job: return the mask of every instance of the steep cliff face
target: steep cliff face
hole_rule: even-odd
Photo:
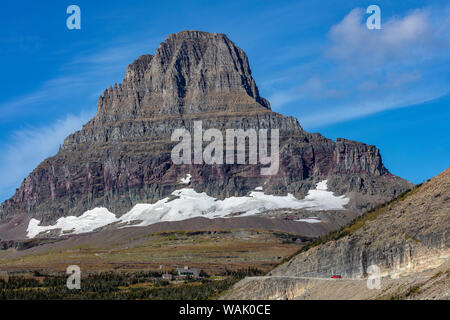
[[[358,278],[367,276],[369,265],[378,265],[382,270],[382,275],[396,276],[420,271],[438,266],[450,257],[450,168],[420,187],[412,191],[404,198],[376,212],[360,223],[348,228],[350,234],[337,240],[313,248],[273,270],[272,275],[288,275],[318,277],[329,277],[334,274],[339,274],[346,278]],[[356,229],[358,225],[362,226]]]
[[[157,117],[163,115],[201,114],[205,112],[256,111],[262,111],[270,108],[268,102],[259,96],[258,89],[252,77],[247,57],[243,51],[237,47],[223,34],[213,34],[196,31],[186,31],[176,34],[172,34],[159,47],[154,55],[143,55],[127,67],[126,73],[123,83],[108,89],[98,101],[98,114],[95,120],[101,122]]]
[[[94,207],[103,206],[118,214],[123,214],[135,204],[153,202],[166,196],[179,187],[179,179],[188,173],[192,175],[192,186],[197,190],[219,198],[244,195],[257,186],[264,185],[264,192],[274,194],[292,193],[297,196],[303,196],[321,179],[328,179],[330,188],[338,194],[348,194],[351,198],[350,207],[359,212],[391,198],[410,188],[412,184],[390,174],[383,165],[379,151],[375,147],[343,139],[334,142],[318,134],[305,132],[295,119],[271,111],[269,102],[260,96],[245,53],[224,35],[195,31],[185,31],[169,36],[152,55],[143,55],[128,66],[123,82],[107,89],[99,99],[97,115],[80,130],[67,137],[61,149],[56,155],[45,160],[26,178],[13,197],[3,203],[0,209],[0,224],[20,214],[37,218],[44,224],[53,222],[60,217],[70,215],[79,216],[85,211]],[[171,133],[178,128],[186,128],[192,132],[195,120],[202,120],[203,129],[214,128],[221,130],[228,128],[280,129],[280,170],[274,176],[260,176],[260,164],[254,165],[174,165],[171,159],[171,151],[175,143],[170,141]]]
[[[362,220],[344,229],[347,235],[314,247],[298,255],[271,271],[268,277],[249,279],[242,282],[225,296],[229,299],[238,299],[317,298],[324,299],[331,298],[344,299],[346,293],[348,298],[378,298],[387,298],[403,294],[411,287],[421,288],[425,291],[433,291],[430,286],[437,285],[439,289],[434,298],[448,297],[450,293],[449,271],[450,245],[450,168],[436,177],[410,192],[405,196],[374,212]],[[368,275],[371,264],[380,267],[382,290],[368,290],[364,280]],[[332,281],[331,275],[340,275],[344,280]],[[433,298],[431,294],[425,298]]]

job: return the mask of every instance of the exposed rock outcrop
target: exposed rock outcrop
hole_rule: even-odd
[[[450,245],[450,168],[392,203],[375,211],[343,230],[347,235],[311,248],[271,271],[268,277],[261,279],[248,279],[235,287],[226,297],[231,299],[238,298],[264,299],[269,298],[306,298],[305,292],[311,293],[313,287],[329,290],[328,294],[322,290],[322,298],[331,298],[337,294],[333,290],[346,290],[353,286],[358,287],[361,294],[359,298],[382,296],[382,291],[369,292],[364,281],[368,274],[368,267],[372,265],[379,266],[384,283],[391,285],[396,284],[388,279],[407,279],[398,281],[404,288],[394,287],[399,290],[419,285],[425,288],[438,278],[442,280],[438,282],[440,292],[435,297],[448,297],[450,293],[449,271]],[[339,282],[329,282],[332,275],[339,275],[347,280]],[[425,273],[436,268],[442,268],[434,273]],[[396,290],[392,290],[391,294],[395,295]]]
[[[296,119],[272,112],[268,101],[260,96],[245,53],[224,35],[195,31],[184,31],[169,36],[152,55],[143,55],[128,66],[123,82],[107,89],[99,99],[97,115],[80,130],[67,137],[61,149],[56,155],[45,160],[27,177],[11,199],[4,202],[0,208],[0,223],[5,223],[21,213],[39,219],[42,224],[52,223],[60,217],[70,215],[78,216],[87,210],[100,206],[106,207],[113,212],[123,214],[135,204],[153,202],[166,196],[179,187],[179,179],[187,173],[192,174],[192,185],[198,190],[219,198],[244,195],[257,186],[264,185],[264,192],[275,194],[285,194],[289,192],[301,197],[321,179],[328,178],[330,189],[339,194],[349,194],[352,199],[348,207],[358,213],[398,195],[413,186],[408,182],[390,174],[383,164],[378,148],[340,138],[335,142],[316,133],[308,133],[301,128]],[[275,176],[260,176],[260,165],[174,165],[169,154],[175,143],[169,141],[173,130],[182,127],[192,130],[194,120],[203,120],[203,129],[213,128],[280,129],[280,169]]]

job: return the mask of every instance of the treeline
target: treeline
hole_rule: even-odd
[[[245,268],[234,270],[225,270],[221,275],[225,276],[229,276],[241,279],[248,276],[261,276],[265,274],[265,273],[257,268],[253,267],[247,267],[249,268]]]
[[[0,300],[28,299],[39,300],[56,300],[105,299],[112,300],[116,299],[125,300],[147,299],[158,300],[175,300],[179,299],[198,300],[214,299],[222,292],[238,281],[239,277],[231,274],[226,279],[218,280],[201,279],[203,280],[187,279],[181,286],[179,283],[175,285],[167,281],[155,278],[161,277],[161,273],[157,272],[124,274],[110,273],[91,274],[81,278],[81,290],[69,290],[66,285],[67,276],[63,274],[59,275],[41,275],[37,278],[27,278],[19,276],[12,276],[7,280],[0,279]],[[132,286],[140,283],[146,284],[142,286]]]

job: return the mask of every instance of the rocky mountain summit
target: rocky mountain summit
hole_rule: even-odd
[[[376,205],[392,198],[411,188],[412,184],[389,173],[383,164],[379,150],[375,147],[344,139],[330,140],[319,134],[305,132],[295,119],[271,111],[269,102],[261,97],[252,75],[246,54],[224,35],[197,31],[184,31],[169,36],[157,49],[154,55],[142,55],[127,67],[123,82],[108,88],[98,100],[97,113],[82,129],[68,136],[57,154],[43,161],[23,182],[12,198],[4,202],[0,208],[0,238],[24,237],[25,226],[34,217],[43,225],[54,223],[59,217],[78,216],[96,207],[104,207],[120,216],[139,203],[153,203],[171,195],[176,190],[182,188],[179,181],[189,173],[191,187],[212,197],[223,199],[233,196],[244,196],[261,185],[265,194],[284,195],[290,193],[300,199],[320,181],[327,179],[329,189],[338,196],[345,195],[350,199],[347,220]],[[265,176],[260,175],[261,165],[238,164],[209,165],[205,164],[175,165],[171,159],[171,151],[175,144],[170,136],[177,127],[193,131],[193,122],[202,120],[203,129],[280,129],[280,166],[277,175]]]

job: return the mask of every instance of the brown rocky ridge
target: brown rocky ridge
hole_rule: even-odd
[[[388,204],[363,216],[332,236],[328,236],[329,240],[305,250],[288,261],[278,266],[265,277],[245,279],[239,283],[223,297],[227,299],[450,299],[450,293],[450,168],[439,175]],[[381,287],[377,289],[367,288],[368,269],[372,264],[380,267]],[[343,279],[331,279],[331,275],[340,275]]]
[[[247,55],[223,34],[194,31],[184,31],[170,36],[156,49],[155,55],[142,55],[127,67],[123,82],[108,88],[98,100],[96,115],[78,131],[68,136],[57,154],[43,161],[23,182],[12,198],[4,202],[0,208],[0,238],[7,239],[24,238],[27,224],[31,217],[40,220],[42,225],[54,223],[58,218],[71,215],[78,216],[95,207],[105,207],[116,214],[122,215],[139,203],[152,203],[167,196],[180,187],[179,180],[188,173],[192,175],[191,188],[220,199],[232,196],[242,196],[262,185],[266,194],[284,195],[291,193],[300,199],[320,181],[327,178],[329,189],[337,195],[345,195],[351,199],[345,212],[336,213],[335,228],[365,211],[397,196],[412,187],[411,183],[393,175],[384,167],[379,150],[374,146],[344,139],[330,140],[319,134],[304,131],[295,118],[271,111],[269,102],[261,96],[252,76]],[[204,130],[209,128],[276,129],[280,129],[280,169],[274,176],[260,176],[260,165],[208,165],[204,164],[174,165],[171,159],[171,150],[175,144],[169,140],[174,129],[182,127],[192,130],[194,120],[202,120]]]

